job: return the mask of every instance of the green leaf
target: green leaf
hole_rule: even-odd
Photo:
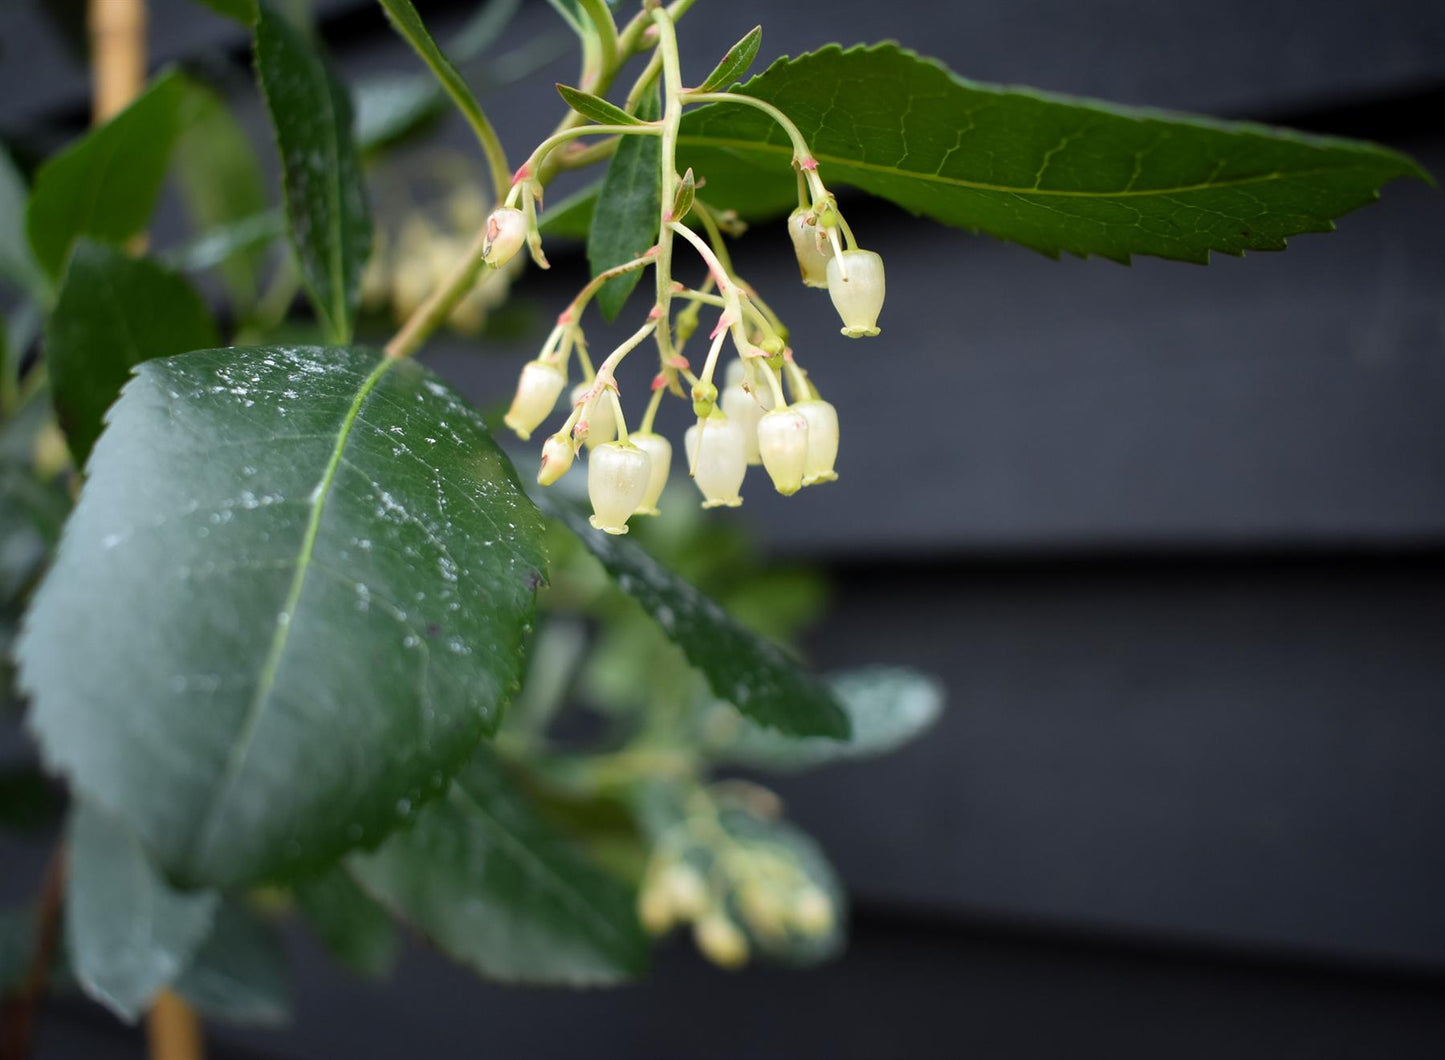
[[[558,202],[546,210],[540,218],[540,229],[544,236],[552,238],[585,240],[589,235],[601,181],[589,185]]]
[[[219,897],[214,891],[179,892],[170,887],[151,864],[134,835],[117,820],[83,802],[71,813],[66,881],[66,941],[73,971],[85,992],[127,1022],[134,1022],[149,1006],[156,993],[171,984],[191,960],[210,931]]]
[[[503,701],[516,685],[542,564],[540,519],[474,409],[423,368],[361,348],[256,348],[204,351],[143,363],[112,410],[56,558],[34,599],[19,649],[23,686],[33,695],[32,726],[49,766],[130,824],[169,875],[182,881],[224,884],[310,875],[350,848],[379,841],[424,801],[440,796],[483,734],[495,730]]]
[[[36,173],[27,212],[27,232],[36,260],[51,278],[59,277],[72,243],[80,236],[118,245],[145,230],[158,197],[181,126],[181,107],[189,89],[188,82],[179,74],[165,73],[128,107],[44,163]]]
[[[611,125],[637,125],[643,123],[643,119],[631,114],[601,97],[557,82],[556,89],[566,104],[578,114],[598,124]]]
[[[404,140],[444,113],[447,101],[429,74],[407,74],[372,78],[358,85],[355,90],[355,138],[363,154],[369,154]]]
[[[1214,251],[1280,250],[1294,233],[1331,231],[1331,219],[1377,199],[1379,186],[1396,177],[1429,178],[1423,169],[1401,154],[1367,143],[1099,103],[969,81],[893,43],[847,49],[834,46],[774,64],[737,91],[776,104],[796,122],[820,163],[818,172],[828,185],[851,185],[948,225],[990,233],[1046,253],[1097,254],[1123,263],[1140,253],[1203,264]],[[708,203],[756,217],[786,212],[796,201],[790,141],[766,115],[738,105],[715,104],[686,115],[679,141],[679,162],[706,178]]]
[[[747,34],[729,49],[717,66],[697,89],[700,93],[720,91],[729,87],[748,70],[757,54],[761,43],[762,27],[757,25]]]
[[[193,228],[205,234],[223,232],[254,217],[267,215],[267,203],[261,172],[252,143],[220,97],[210,89],[197,83],[187,97],[184,106],[184,129],[175,150],[175,171]],[[237,244],[231,253],[218,261],[221,277],[232,300],[244,309],[255,301],[258,273],[264,262],[265,241]]]
[[[200,3],[222,16],[231,18],[248,26],[255,20],[255,0],[196,0]]]
[[[49,284],[34,257],[24,228],[28,191],[25,181],[8,153],[0,147],[0,274],[37,299],[43,298]]]
[[[422,811],[411,829],[397,834],[373,854],[353,856],[349,865],[361,884],[391,910],[426,934],[440,949],[484,975],[508,982],[589,985],[614,983],[639,975],[646,965],[647,943],[637,923],[630,889],[578,856],[509,782],[490,751],[484,748],[454,782],[447,799]]]
[[[78,467],[83,465],[101,431],[104,413],[114,401],[135,366],[146,360],[214,346],[220,341],[203,300],[185,280],[153,262],[130,257],[119,250],[82,240],[73,252],[46,328],[45,349],[55,409]]]
[[[175,989],[207,1019],[242,1025],[277,1026],[286,1023],[291,1016],[290,979],[285,952],[274,928],[235,899],[224,899],[217,911],[213,928],[195,958],[175,982]]]
[[[318,879],[306,882],[296,887],[295,896],[303,914],[334,957],[357,974],[374,979],[384,978],[394,966],[399,949],[398,931],[390,916],[367,895],[344,870],[334,869]]]
[[[593,276],[638,257],[658,241],[661,200],[661,138],[654,136],[630,135],[622,138],[608,166],[593,213],[588,239],[588,258]],[[608,280],[594,298],[604,317],[610,321],[617,317],[642,275],[641,269]],[[648,91],[641,96],[636,116],[644,121],[656,120],[662,108],[657,91]]]
[[[634,597],[705,676],[716,695],[733,704],[757,723],[791,735],[845,739],[850,735],[848,716],[824,683],[800,668],[778,645],[747,630],[713,600],[663,566],[633,541],[594,530],[574,507],[542,497],[543,509],[569,527],[599,560],[621,589]]]
[[[270,209],[210,229],[190,241],[164,253],[161,258],[168,267],[187,272],[202,272],[225,264],[238,255],[244,256],[248,260],[261,257],[261,252],[285,232],[285,219],[279,210]]]
[[[936,680],[908,669],[876,667],[831,676],[829,684],[849,718],[853,735],[845,741],[785,737],[757,726],[727,704],[717,704],[705,720],[705,732],[711,758],[732,764],[777,771],[796,771],[847,760],[888,754],[919,736],[936,721],[943,707],[943,690]]]
[[[347,91],[329,69],[316,44],[306,38],[267,3],[260,2],[255,30],[256,73],[274,125],[280,157],[288,227],[308,290],[327,335],[335,342],[349,341],[359,299],[361,275],[370,253],[372,232],[359,159],[353,136],[353,116]]]
[[[671,211],[672,219],[680,221],[686,218],[693,207],[696,196],[696,183],[693,171],[689,168],[683,176],[678,185]]]

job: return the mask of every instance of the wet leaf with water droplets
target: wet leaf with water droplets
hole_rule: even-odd
[[[32,725],[48,764],[129,825],[164,869],[178,880],[221,884],[303,876],[357,845],[373,845],[404,821],[400,800],[419,808],[466,761],[520,678],[522,649],[543,562],[541,520],[475,411],[421,366],[359,348],[258,348],[196,352],[144,363],[124,390],[92,455],[87,483],[31,610],[19,648],[23,684],[33,695]]]

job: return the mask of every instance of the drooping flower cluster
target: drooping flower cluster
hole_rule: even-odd
[[[542,188],[534,174],[562,141],[592,132],[662,136],[662,210],[658,243],[641,256],[597,275],[564,310],[538,357],[524,366],[506,422],[524,441],[548,420],[569,383],[574,354],[581,379],[569,392],[570,415],[543,443],[539,483],[550,486],[564,475],[585,445],[593,525],[611,534],[624,534],[633,515],[655,515],[672,465],[673,445],[651,429],[665,394],[691,399],[695,421],[682,439],[687,468],[707,507],[739,505],[748,467],[761,464],[779,493],[789,496],[804,487],[835,480],[840,427],[836,408],[824,399],[788,343],[788,330],[756,292],[733,272],[722,233],[736,221],[695,196],[703,181],[675,173],[676,124],[687,103],[739,104],[763,110],[786,130],[793,143],[800,203],[786,223],[805,285],[827,289],[848,337],[875,336],[884,297],[884,269],[879,255],[859,248],[797,127],[771,105],[744,95],[684,90],[676,70],[676,45],[669,16],[661,7],[654,10],[669,102],[660,121],[623,126],[581,126],[546,140],[517,174],[506,202],[488,217],[482,257],[489,265],[503,268],[526,244],[535,262],[546,268],[537,220]],[[651,266],[656,272],[656,299],[645,323],[594,369],[580,323],[587,304],[608,279]],[[659,369],[637,431],[627,429],[614,372],[623,359],[651,336],[659,352]],[[673,280],[673,249],[678,238],[692,246],[708,268],[707,280],[695,289]],[[697,372],[682,352],[705,308],[718,310],[705,357]],[[734,354],[716,385],[724,347]]]

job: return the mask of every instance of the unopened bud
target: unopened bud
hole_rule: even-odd
[[[664,871],[661,882],[667,893],[671,906],[682,919],[693,919],[704,914],[707,910],[708,900],[706,884],[696,868],[685,862],[675,862]]]
[[[704,497],[703,508],[722,506],[735,507],[743,503],[739,491],[747,470],[746,454],[742,430],[738,425],[720,413],[688,428],[684,438],[685,448],[696,485]]]
[[[831,299],[843,322],[842,334],[851,337],[875,336],[880,332],[876,322],[884,302],[885,286],[883,262],[878,253],[861,250],[850,250],[829,260],[827,267],[827,283]]]
[[[634,446],[610,441],[598,446],[588,458],[588,492],[594,511],[590,521],[593,527],[614,535],[628,533],[627,520],[636,511],[648,485],[651,461],[647,453]]]
[[[827,265],[833,254],[833,248],[816,219],[807,208],[799,207],[788,217],[788,231],[794,247],[803,282],[807,287],[824,288],[828,286]]]
[[[584,439],[589,451],[601,444],[613,441],[617,435],[614,409],[604,390],[593,404],[592,408],[584,414],[587,428],[584,434]],[[582,400],[592,384],[583,383],[573,388],[570,395],[570,400],[573,405]]]
[[[519,209],[503,206],[494,210],[488,217],[482,255],[484,262],[493,268],[500,268],[513,258],[528,237],[528,226],[525,214]]]
[[[732,383],[723,390],[720,407],[729,420],[738,424],[743,434],[746,463],[754,466],[761,463],[758,441],[758,423],[766,411],[753,396],[740,385]]]
[[[713,383],[700,381],[692,387],[691,393],[694,413],[699,419],[706,419],[715,407],[718,395],[717,387]]]
[[[787,926],[785,915],[788,911],[777,889],[771,885],[757,881],[750,881],[738,891],[738,904],[749,927],[755,935],[775,939],[785,935]]]
[[[647,488],[635,514],[654,516],[660,514],[657,503],[668,481],[672,451],[671,443],[665,438],[652,432],[633,432],[628,436],[631,442],[648,454],[651,462]]]
[[[748,946],[746,938],[736,924],[721,911],[709,914],[696,922],[694,930],[695,941],[703,954],[712,962],[726,969],[736,969],[745,964],[748,957]]]
[[[541,486],[550,486],[562,477],[570,468],[574,460],[575,453],[571,439],[563,434],[557,434],[548,438],[542,447],[541,459],[537,481]]]
[[[535,359],[523,367],[513,402],[503,421],[523,440],[527,440],[531,434],[550,414],[566,382],[565,373],[556,365]]]
[[[811,398],[796,402],[791,406],[794,411],[804,416],[808,423],[808,445],[803,481],[804,486],[837,480],[837,475],[833,469],[837,456],[839,440],[839,424],[836,409],[832,404],[819,398]]]
[[[674,911],[666,891],[655,883],[650,883],[642,889],[638,899],[638,913],[639,919],[646,930],[652,935],[662,935],[670,929],[675,921]]]
[[[832,901],[820,888],[809,886],[796,896],[791,912],[791,921],[803,934],[814,937],[824,935],[833,929],[835,922],[835,913]]]
[[[758,442],[761,459],[778,492],[786,496],[791,495],[801,488],[807,460],[808,444],[808,420],[801,414],[791,409],[776,409],[762,416],[758,423]]]

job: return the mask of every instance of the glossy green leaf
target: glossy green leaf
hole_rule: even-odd
[[[829,186],[851,185],[949,225],[988,233],[1048,253],[1095,254],[1126,263],[1134,253],[1205,263],[1210,253],[1284,249],[1288,235],[1332,230],[1331,219],[1375,200],[1380,186],[1395,177],[1429,177],[1412,159],[1375,145],[1238,123],[1136,109],[969,81],[892,43],[842,49],[835,46],[776,63],[736,91],[774,103],[795,121],[819,162],[819,174]],[[679,166],[692,166],[707,183],[707,201],[755,217],[786,212],[796,201],[791,144],[769,117],[749,107],[717,104],[686,115],[679,141]]]
[[[349,863],[360,883],[394,912],[426,934],[441,950],[487,976],[509,982],[590,985],[614,983],[639,975],[646,965],[647,943],[636,920],[630,889],[581,858],[538,814],[504,774],[490,751],[485,748],[454,782],[447,799],[422,811],[411,829],[397,834],[374,853],[354,856]]]
[[[213,891],[178,892],[166,883],[148,859],[135,836],[122,823],[100,810],[82,803],[74,809],[69,827],[65,906],[66,941],[72,967],[84,991],[127,1022],[133,1022],[146,1011],[157,992],[171,984],[191,960],[211,930],[219,895]]]
[[[35,175],[25,223],[35,258],[49,276],[59,277],[73,242],[80,236],[119,245],[146,229],[158,197],[181,126],[181,108],[190,86],[179,74],[167,73],[158,78],[143,95],[105,124],[94,129],[43,164]]]
[[[0,147],[0,275],[7,279],[34,297],[42,297],[49,284],[33,255],[25,228],[26,207],[29,193],[25,181],[7,151]]]
[[[604,566],[620,588],[632,596],[707,678],[714,693],[760,724],[790,735],[847,739],[850,720],[832,692],[819,679],[803,670],[780,646],[749,631],[709,597],[653,559],[642,547],[624,537],[609,535],[591,528],[585,516],[572,506],[542,498],[545,510],[568,526]]]
[[[191,962],[175,982],[175,988],[205,1019],[243,1025],[276,1026],[286,1023],[291,1015],[290,976],[284,949],[275,929],[236,899],[228,898],[219,905],[211,932]]]
[[[716,704],[706,717],[704,728],[709,755],[716,760],[749,767],[779,771],[800,770],[847,760],[888,754],[924,733],[937,719],[943,707],[943,690],[936,680],[908,669],[877,667],[833,675],[828,683],[849,718],[852,733],[846,741],[786,737],[758,726],[727,704]]]
[[[104,413],[114,401],[135,366],[146,360],[214,346],[220,341],[203,300],[183,278],[148,260],[132,258],[117,249],[83,240],[75,247],[46,327],[45,351],[55,409],[78,467],[83,466],[102,427]]]
[[[374,979],[384,978],[393,968],[398,954],[400,941],[396,927],[390,916],[363,891],[344,870],[334,869],[320,878],[305,882],[296,888],[295,896],[303,914],[332,955],[357,974]]]
[[[660,220],[661,138],[654,136],[631,135],[623,137],[609,163],[592,217],[587,246],[589,264],[594,275],[638,257],[657,242]],[[596,303],[606,320],[615,320],[643,274],[643,270],[636,270],[609,280],[595,296]],[[637,117],[645,121],[656,120],[662,108],[657,91],[643,93],[637,109]]]
[[[33,695],[32,726],[50,767],[131,825],[168,874],[183,881],[225,884],[311,874],[354,846],[376,843],[426,800],[440,796],[483,734],[496,728],[502,703],[517,683],[542,561],[540,519],[475,411],[422,367],[365,349],[263,347],[199,352],[144,363],[112,409],[54,563],[34,599],[19,650],[24,687]]]
[[[208,87],[195,84],[182,107],[184,129],[176,146],[174,169],[193,229],[203,233],[223,232],[267,211],[265,186],[252,142],[220,97]],[[237,244],[232,252],[217,261],[220,274],[233,301],[244,309],[256,300],[258,273],[264,263],[265,241]]]
[[[347,90],[331,72],[317,47],[266,2],[259,3],[255,35],[256,73],[274,126],[280,156],[288,227],[306,285],[327,335],[335,342],[349,341],[358,304],[361,275],[370,253],[372,231],[358,154],[353,137],[353,116]]]
[[[564,101],[570,108],[583,117],[600,124],[613,125],[632,125],[641,124],[643,119],[633,115],[597,95],[574,88],[558,82],[555,87]]]
[[[698,88],[698,92],[715,92],[728,88],[747,72],[759,50],[762,34],[762,26],[756,26],[730,49],[719,63]]]

